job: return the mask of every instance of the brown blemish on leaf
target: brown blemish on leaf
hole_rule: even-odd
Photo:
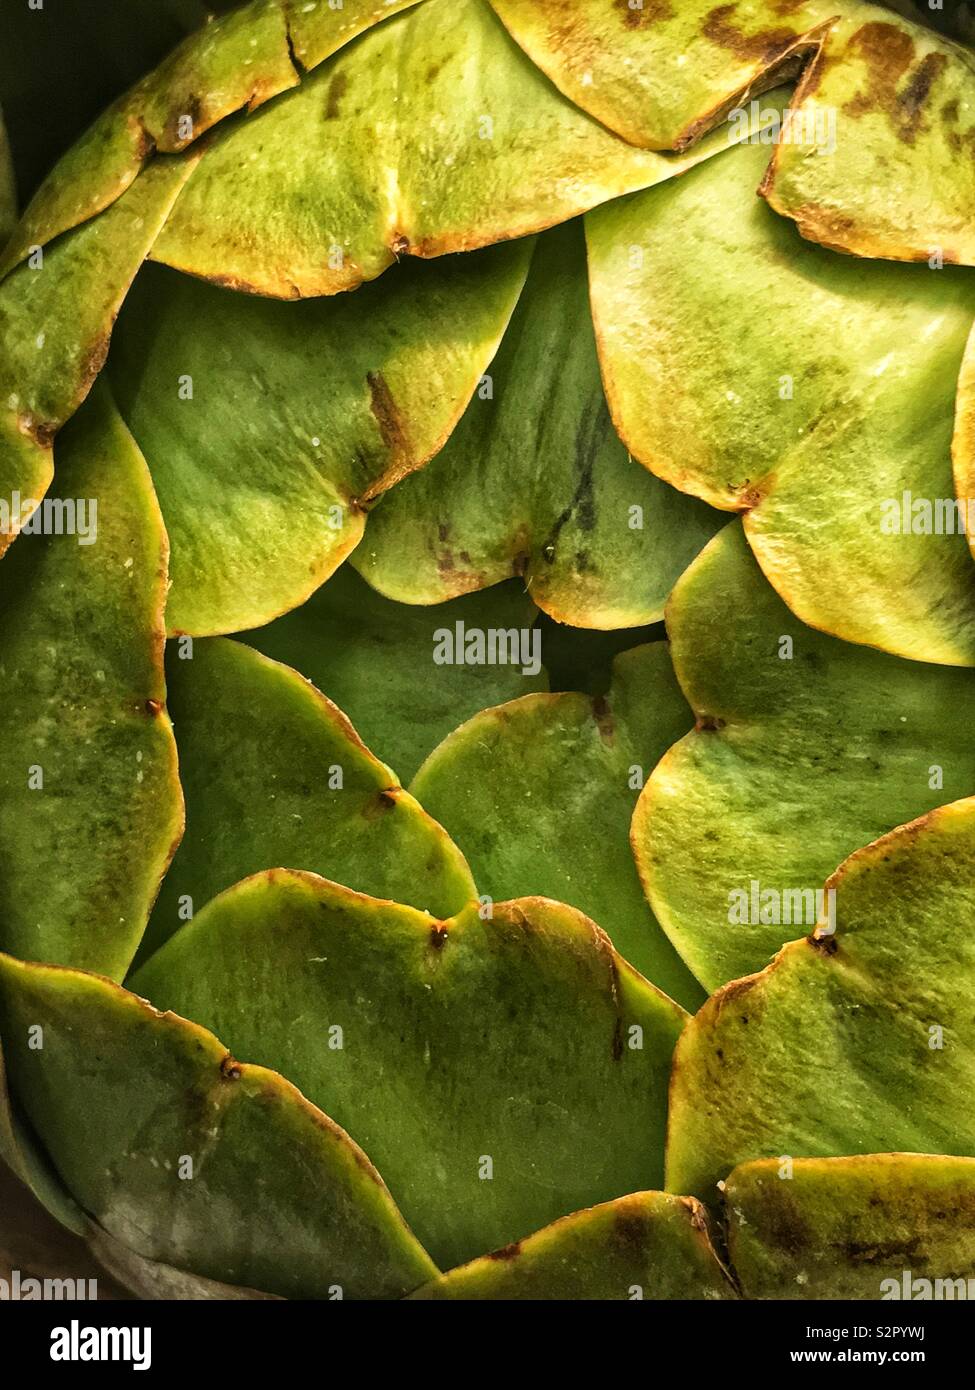
[[[604,397],[600,394],[598,401],[591,403],[584,412],[575,440],[575,460],[578,471],[578,477],[572,498],[556,519],[542,549],[542,556],[549,563],[554,562],[558,542],[565,525],[574,517],[582,531],[590,532],[594,529],[596,518],[593,479],[594,467],[600,448],[613,428]]]
[[[325,112],[325,121],[336,119],[340,113],[341,101],[348,88],[348,74],[339,70],[333,77],[328,88]]]
[[[910,68],[915,54],[915,45],[910,35],[902,28],[892,23],[872,21],[864,25],[851,36],[847,49],[863,59],[875,77],[880,78],[887,87],[893,88]]]
[[[615,723],[609,702],[605,696],[599,696],[592,699],[591,706],[594,720],[596,724],[601,738],[608,744],[612,744],[615,736]]]
[[[209,273],[198,276],[216,287],[253,295],[259,297],[277,297],[296,300],[301,298],[301,293],[298,286],[289,283],[285,294],[269,296],[265,290],[235,275],[220,273]]]
[[[140,115],[128,115],[127,120],[128,127],[135,131],[137,141],[134,158],[142,164],[146,163],[155,155],[157,148],[156,141]]]
[[[624,1050],[623,1034],[624,1024],[621,1009],[618,966],[616,953],[611,941],[606,932],[595,923],[590,920],[589,924],[592,932],[594,948],[606,964],[608,979],[608,991],[615,1016],[611,1046],[611,1054],[614,1061],[621,1061]]]
[[[693,1228],[700,1232],[708,1233],[708,1225],[706,1213],[702,1203],[698,1199],[687,1196],[682,1196],[677,1198],[678,1203],[688,1211],[690,1223]]]
[[[912,144],[923,127],[923,112],[934,84],[948,65],[948,58],[942,53],[928,53],[912,75],[907,87],[897,97],[898,122],[901,136],[905,143]]]
[[[857,244],[860,228],[856,219],[835,209],[812,203],[804,203],[789,212],[801,235],[827,249],[849,255]],[[775,165],[771,163],[759,191],[760,196],[766,197],[774,186]],[[916,258],[927,260],[929,253],[925,252]]]
[[[814,932],[805,938],[808,944],[824,956],[831,957],[839,951],[839,945],[835,933],[823,934],[818,935]]]
[[[778,1200],[769,1201],[763,1208],[762,1235],[771,1245],[784,1252],[793,1253],[808,1249],[816,1243],[814,1233],[786,1191],[787,1183],[780,1183],[775,1190]]]
[[[638,1253],[642,1251],[648,1232],[648,1222],[646,1213],[636,1203],[619,1206],[614,1213],[613,1234],[617,1242],[629,1250]]]
[[[144,701],[143,707],[147,715],[154,717],[160,714],[163,708],[163,703],[159,700],[153,698],[149,698]]]
[[[518,1257],[521,1253],[521,1242],[516,1241],[489,1253],[485,1258],[496,1261],[509,1261]]]
[[[431,949],[437,952],[442,951],[447,942],[448,936],[448,926],[441,922],[431,927],[430,932],[429,942]]]
[[[42,449],[49,449],[52,445],[59,426],[55,422],[45,421],[39,421],[29,413],[18,415],[18,429]]]
[[[733,3],[716,7],[705,17],[702,27],[702,34],[716,45],[730,51],[742,59],[756,61],[762,64],[772,63],[786,54],[800,36],[793,30],[783,28],[760,31],[754,34],[747,34],[737,29],[732,21],[738,5]]]
[[[394,235],[390,243],[390,248],[393,254],[398,257],[408,253],[410,249],[410,242],[408,237],[403,234],[399,233]]]
[[[632,8],[628,0],[614,0],[615,8],[620,12],[624,26],[629,29],[637,29],[674,18],[674,11],[672,0],[643,0],[642,8]]]
[[[87,350],[80,364],[79,377],[78,397],[83,400],[100,374],[107,358],[110,342],[111,333],[109,331],[102,334]]]
[[[891,1262],[902,1263],[906,1269],[912,1266],[916,1268],[922,1267],[929,1262],[929,1257],[925,1252],[921,1236],[916,1235],[903,1240],[894,1240],[872,1243],[866,1242],[844,1241],[841,1247],[843,1254],[850,1263],[857,1265],[887,1264]]]
[[[777,476],[773,473],[756,482],[748,481],[741,485],[737,493],[737,499],[742,508],[746,510],[752,510],[760,505],[774,485]]]
[[[611,1051],[613,1060],[619,1062],[622,1058],[624,1052],[623,1029],[623,1019],[618,1013],[615,1022]]]
[[[711,1001],[714,1011],[714,1022],[717,1023],[721,1013],[728,1005],[738,1000],[753,989],[761,977],[757,974],[732,981],[717,991],[712,997]]]
[[[725,721],[719,717],[702,715],[697,718],[695,726],[695,731],[703,733],[718,732],[725,727]]]
[[[843,112],[855,118],[877,111],[887,111],[899,124],[899,109],[896,91],[898,84],[911,67],[915,54],[915,45],[910,35],[894,24],[883,22],[872,22],[863,26],[851,36],[848,46],[848,53],[860,58],[866,66],[865,86],[843,106]]]
[[[220,1063],[220,1072],[222,1077],[227,1080],[238,1080],[241,1075],[241,1069],[240,1065],[234,1057],[228,1052],[222,1059]]]
[[[380,790],[375,797],[363,805],[362,813],[365,820],[372,820],[396,807],[400,787],[390,787]]]
[[[397,460],[406,458],[408,454],[407,435],[402,417],[383,374],[377,371],[367,373],[367,380],[370,390],[370,408],[377,422],[383,442],[391,455]]]

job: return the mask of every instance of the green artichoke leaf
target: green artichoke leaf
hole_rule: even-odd
[[[540,895],[568,903],[601,924],[622,956],[649,980],[691,1011],[703,1003],[704,993],[654,919],[642,892],[629,842],[630,823],[641,787],[662,754],[689,729],[693,718],[675,680],[666,643],[656,643],[617,656],[609,696],[592,699],[580,693],[534,694],[481,712],[457,729],[428,757],[410,787],[466,854],[481,892],[502,898]]]
[[[440,602],[521,574],[536,604],[559,621],[594,628],[632,627],[658,621],[673,582],[722,523],[722,515],[666,485],[632,460],[614,430],[603,393],[588,300],[584,242],[577,222],[543,234],[536,245],[528,280],[494,363],[443,450],[431,464],[391,492],[370,516],[365,537],[351,563],[389,598],[412,603]]]
[[[192,156],[158,161],[105,216],[74,232],[21,267],[0,286],[0,493],[8,514],[0,517],[0,556],[5,551],[47,491],[53,474],[52,442],[56,433],[86,397],[104,362],[115,317],[131,283],[192,166]]]
[[[638,868],[655,915],[688,965],[708,989],[765,966],[778,947],[816,919],[808,903],[825,878],[853,850],[900,824],[975,790],[975,754],[967,731],[975,717],[975,676],[968,671],[913,663],[838,641],[800,625],[763,578],[736,523],[714,540],[676,586],[668,615],[672,657],[679,682],[697,717],[697,728],[667,752],[648,781],[635,812],[632,833]]]
[[[134,955],[160,882],[182,830],[182,800],[177,774],[176,746],[165,706],[162,620],[166,581],[166,538],[146,466],[101,386],[59,439],[57,493],[47,501],[51,534],[26,534],[4,562],[0,606],[0,737],[7,752],[0,768],[0,947],[18,956],[93,969],[120,979]]]
[[[78,1235],[85,1235],[87,1222],[85,1215],[54,1172],[49,1159],[42,1151],[14,1105],[8,1084],[2,1044],[0,1039],[0,1168],[9,1169],[21,1183],[29,1189],[45,1209],[63,1227]]]
[[[0,1024],[12,1086],[65,1184],[86,1212],[113,1238],[144,1258],[216,1280],[289,1297],[399,1297],[437,1273],[430,1260],[407,1228],[374,1167],[350,1137],[273,1071],[236,1062],[216,1038],[193,1022],[157,1012],[137,997],[98,975],[0,957]]]
[[[975,1278],[975,1162],[971,1158],[883,1153],[864,1156],[798,1159],[790,1164],[777,1159],[756,1161],[734,1168],[724,1188],[729,1248],[735,1274],[747,1299],[868,1299],[923,1297],[926,1280],[928,1297],[966,1298]],[[935,1292],[934,1280],[943,1285],[941,1294]]]
[[[531,59],[568,98],[631,144],[658,150],[680,150],[692,145],[737,106],[793,74],[806,56],[818,49],[830,24],[848,0],[749,0],[743,4],[715,6],[712,0],[531,0],[490,0],[492,7]]]
[[[407,606],[381,597],[346,564],[301,607],[263,628],[245,634],[246,642],[267,656],[298,669],[344,711],[366,743],[407,783],[430,752],[462,721],[488,707],[525,694],[549,689],[537,642],[538,610],[516,581],[432,607]],[[478,641],[486,644],[492,634],[504,639],[506,661],[475,660]],[[471,643],[472,661],[465,659]]]
[[[606,390],[616,427],[632,454],[660,477],[720,508],[744,511],[746,535],[766,575],[801,620],[838,636],[920,661],[975,665],[975,575],[955,509],[951,470],[951,422],[958,376],[972,324],[973,282],[971,271],[856,261],[806,243],[753,192],[769,151],[747,143],[699,166],[670,185],[597,210],[586,217],[594,316]],[[928,519],[919,518],[913,499],[928,507]]]
[[[515,1240],[578,1208],[659,1185],[671,1053],[686,1014],[623,962],[600,929],[576,910],[540,898],[495,906],[485,921],[474,906],[442,924],[405,906],[365,897],[311,875],[277,870],[247,880],[222,894],[165,944],[133,978],[132,987],[162,1006],[218,1028],[237,1054],[280,1070],[365,1147],[417,1237],[443,1269]]]
[[[148,459],[173,550],[167,620],[170,632],[215,636],[261,625],[300,604],[330,576],[362,536],[367,503],[436,454],[460,418],[504,332],[527,273],[531,243],[521,242],[427,264],[413,260],[355,297],[295,305],[238,294],[153,266],[138,279],[120,318],[109,371],[122,412]]]
[[[638,1192],[568,1216],[522,1240],[452,1270],[410,1295],[413,1300],[609,1300],[732,1299],[737,1296],[714,1250],[704,1207],[694,1199],[655,1192]]]
[[[674,1057],[667,1159],[667,1188],[714,1200],[714,1186],[739,1163],[767,1157],[822,1157],[893,1152],[975,1155],[975,1118],[967,1101],[975,1084],[975,1029],[969,995],[975,972],[975,939],[970,930],[975,897],[975,798],[952,803],[894,831],[852,855],[827,882],[823,916],[812,935],[786,945],[764,972],[731,982],[713,996],[686,1028]]]
[[[428,0],[377,26],[264,111],[219,133],[175,209],[152,255],[178,269],[261,294],[290,298],[335,294],[377,276],[404,253],[426,258],[474,248],[547,229],[609,199],[668,179],[702,156],[666,156],[628,145],[563,97],[514,43],[485,0]]]
[[[116,1240],[95,1223],[89,1222],[86,1234],[89,1250],[103,1269],[128,1291],[143,1300],[228,1301],[278,1301],[281,1296],[209,1279],[139,1255],[131,1247]]]
[[[293,56],[306,72],[318,66],[347,43],[372,26],[416,4],[419,0],[344,0],[338,8],[332,0],[284,0],[284,4]]]
[[[401,786],[394,774],[369,752],[344,714],[297,672],[229,639],[198,639],[179,657],[180,644],[171,645],[168,663],[169,710],[176,730],[181,782],[186,800],[186,832],[162,887],[139,957],[148,955],[216,894],[260,870],[281,866],[312,871],[376,897],[401,901],[440,918],[451,915],[476,896],[475,884],[460,852],[446,834]]]
[[[242,108],[252,110],[300,80],[289,53],[287,31],[280,0],[254,0],[219,18],[191,33],[158,68],[110,106],[60,160],[29,203],[19,227],[0,260],[0,277],[20,263],[35,245],[46,245],[64,232],[90,220],[117,201],[156,153],[179,153],[219,121]]]
[[[778,143],[761,189],[775,210],[794,219],[803,236],[847,253],[898,260],[975,264],[975,54],[874,5],[846,5],[844,18],[831,30],[816,61],[807,70],[794,96],[794,131],[815,130],[827,119],[835,128],[827,158],[813,157],[797,138]]]

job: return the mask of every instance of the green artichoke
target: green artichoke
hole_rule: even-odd
[[[168,0],[131,48],[134,7],[118,0],[93,48],[125,83],[180,31],[188,37],[105,110],[38,183],[39,166],[77,133],[106,74],[82,66],[43,139],[29,136],[30,61],[0,63],[12,139],[0,132],[0,1158],[122,1286],[144,1296],[351,1299],[876,1299],[916,1271],[935,1283],[975,1279],[975,1021],[975,752],[975,582],[969,522],[975,488],[975,62],[962,9],[953,39],[879,5],[831,0],[254,0],[212,17],[194,0]],[[20,11],[9,32],[28,58],[35,40],[64,61],[76,31],[54,0],[41,20]],[[19,1225],[6,1195],[0,1246]]]

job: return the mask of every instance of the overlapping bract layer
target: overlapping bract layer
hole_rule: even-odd
[[[667,1160],[668,1186],[714,1200],[715,1186],[741,1160],[776,1155],[808,1157],[889,1151],[975,1156],[975,1120],[970,1105],[975,1057],[970,997],[975,956],[973,862],[975,851],[975,799],[949,804],[859,850],[842,865],[828,885],[835,893],[835,923],[825,917],[810,936],[786,946],[764,972],[731,983],[713,995],[685,1031],[675,1058]]]
[[[145,464],[115,410],[103,385],[58,442],[58,490],[48,501],[79,521],[78,507],[87,509],[84,532],[26,537],[4,561],[0,605],[0,734],[7,750],[0,772],[0,948],[21,956],[91,969],[121,980],[142,937],[150,907],[182,831],[183,811],[175,745],[165,702],[162,617],[166,582],[166,537]]]
[[[406,602],[431,603],[521,575],[536,604],[563,623],[605,629],[657,622],[674,579],[720,524],[718,514],[660,482],[635,464],[613,428],[603,393],[591,324],[581,227],[572,224],[543,235],[534,248],[528,281],[489,373],[444,449],[431,464],[391,492],[370,518],[364,541],[354,553],[353,564],[379,591]]]
[[[633,842],[640,873],[655,914],[696,975],[709,990],[764,966],[777,948],[816,922],[808,904],[833,868],[850,852],[896,826],[975,789],[975,761],[967,731],[975,714],[975,677],[972,672],[908,661],[841,641],[799,624],[763,577],[736,522],[729,525],[686,572],[674,591],[667,619],[675,669],[698,726],[667,752],[647,782],[634,817]]]
[[[686,1008],[697,1008],[703,993],[647,909],[629,846],[629,827],[641,785],[660,757],[686,730],[692,717],[674,679],[665,643],[634,648],[616,658],[609,695],[592,698],[573,692],[529,696],[482,712],[460,727],[429,756],[410,786],[465,851],[480,888],[498,897],[542,894],[576,906],[601,924],[623,956]]]
[[[108,113],[41,189],[6,255],[8,269],[42,246],[60,256],[86,220],[97,227],[175,152],[190,151],[176,205],[145,225],[141,252],[225,284],[277,295],[330,295],[393,267],[368,318],[400,322],[411,278],[393,262],[405,252],[437,256],[523,235],[587,212],[603,370],[617,427],[640,460],[682,489],[749,510],[748,535],[769,576],[799,616],[842,637],[957,665],[973,661],[969,568],[959,536],[884,535],[877,507],[908,492],[948,499],[946,412],[970,319],[963,275],[874,265],[869,275],[800,243],[754,197],[770,148],[720,152],[791,118],[763,185],[774,207],[803,221],[814,202],[847,222],[846,249],[881,257],[972,259],[950,229],[968,224],[973,198],[961,160],[975,76],[965,53],[869,5],[750,5],[736,11],[576,0],[567,16],[478,0],[330,7],[255,0],[199,33]],[[120,404],[153,469],[174,548],[170,630],[229,633],[298,605],[359,542],[369,502],[444,445],[494,352],[519,288],[515,274],[506,308],[485,285],[470,286],[484,330],[461,343],[448,302],[466,323],[472,313],[446,270],[445,301],[421,320],[444,325],[444,341],[426,340],[418,319],[401,337],[391,381],[378,340],[342,372],[334,356],[363,320],[350,310],[320,320],[326,362],[280,375],[310,324],[213,297],[169,277],[146,277],[118,355]],[[504,395],[493,406],[477,398],[435,471],[390,500],[360,566],[385,592],[425,603],[524,572],[555,617],[594,626],[635,625],[658,616],[665,588],[710,527],[706,514],[626,467],[597,393],[581,414],[569,399],[536,431],[507,374],[536,377],[554,325],[542,270],[498,366]],[[102,315],[60,400],[38,414],[32,402],[51,371],[34,353],[7,365],[17,403],[4,467],[25,500],[50,482],[49,436],[77,404],[108,340]],[[819,362],[776,362],[777,338],[743,371],[733,346],[756,313],[778,333],[779,315],[806,320],[813,359],[826,334],[849,335],[850,300],[855,330],[873,348],[818,382]],[[672,468],[665,438],[644,437],[665,396],[683,453],[694,440],[693,400],[725,428],[708,461]],[[777,98],[738,119],[737,100],[792,75],[810,60],[792,112]],[[869,582],[853,601],[833,598],[853,577],[844,556],[852,527],[869,537]],[[479,482],[503,500],[489,536],[472,536],[467,500]],[[913,247],[894,246],[874,224],[894,196]],[[803,140],[825,111],[838,117],[826,151]],[[874,466],[840,479],[835,457],[867,450]],[[847,514],[824,563],[822,514]],[[343,384],[324,417],[310,398],[337,375]],[[831,180],[793,207],[790,178]],[[559,483],[550,461],[570,449],[582,463]],[[733,242],[720,234],[730,197],[743,219]],[[271,333],[277,347],[256,363],[243,344]],[[717,265],[727,285],[724,315],[709,307]],[[922,396],[930,402],[923,431],[902,402]],[[250,416],[219,405],[244,390],[254,398]],[[678,274],[656,265],[668,247],[680,247]],[[217,476],[228,507],[214,512],[207,488]],[[970,437],[959,431],[960,479],[970,465]],[[576,368],[593,392],[591,355],[582,350]],[[634,293],[643,327],[629,329],[625,303]],[[565,246],[557,240],[536,255],[561,263]],[[622,203],[619,194],[659,184],[665,187]],[[797,390],[785,403],[774,392],[787,377]],[[508,479],[512,454],[525,454],[521,475]],[[705,160],[686,184],[672,176]]]
[[[0,545],[27,532],[0,574],[7,760],[1,844],[0,1026],[17,1107],[0,1094],[0,1150],[53,1209],[142,1291],[444,1297],[876,1296],[875,1283],[916,1253],[934,1276],[968,1274],[971,1241],[946,1227],[943,1207],[971,1208],[969,1163],[970,1135],[948,1100],[970,1090],[971,1040],[953,989],[966,968],[970,808],[952,806],[856,855],[839,878],[840,930],[788,946],[768,971],[715,995],[681,1039],[669,1133],[670,1184],[717,1206],[714,1227],[694,1197],[660,1193],[667,1081],[680,1004],[746,970],[811,923],[767,910],[762,892],[813,894],[843,854],[973,787],[964,737],[973,663],[971,564],[961,537],[873,526],[879,503],[911,493],[951,506],[951,410],[958,498],[972,489],[970,298],[971,163],[973,64],[960,50],[861,4],[546,3],[256,0],[199,33],[100,120],[42,188],[6,251],[1,296],[0,483],[22,499]],[[607,697],[546,688],[537,609],[592,629],[645,625],[717,524],[700,499],[738,511],[768,587],[736,526],[713,541],[680,584],[668,615],[676,668],[699,727],[676,744],[689,719],[662,645],[623,654]],[[90,554],[74,535],[34,537],[30,517],[52,478],[51,444],[99,375],[117,310],[148,255],[121,322],[109,370],[127,428],[101,388],[57,445],[58,504],[98,498],[101,532]],[[167,531],[174,552],[165,630],[201,638],[172,644],[170,694],[188,806],[186,837],[143,934],[183,813],[161,667]],[[525,666],[465,664],[464,627],[509,635]],[[833,151],[753,143],[768,120],[830,135]],[[781,93],[724,125],[735,105],[799,73],[790,119]],[[729,896],[754,880],[765,919],[730,921]],[[142,941],[134,988],[187,1016],[159,1014],[119,984]],[[904,896],[896,942],[880,929],[894,881]],[[633,827],[635,858],[668,944],[640,895],[626,831],[646,776]],[[808,1069],[826,1027],[831,1087]],[[31,890],[40,843],[46,888]],[[445,631],[455,657],[431,659]]]

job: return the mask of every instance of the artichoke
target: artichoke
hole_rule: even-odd
[[[127,87],[65,152],[16,216],[15,204],[53,148],[19,146],[29,72],[0,69],[13,139],[0,152],[0,1157],[120,1284],[144,1297],[345,1299],[876,1299],[916,1271],[937,1284],[975,1278],[975,1030],[968,1001],[975,969],[975,582],[969,523],[975,488],[975,68],[963,6],[952,38],[888,7],[837,0],[259,0],[207,17],[196,0],[171,0],[140,36],[142,59],[189,31],[146,77],[127,72],[132,7],[111,6],[108,49]],[[70,145],[100,77],[66,92],[49,142]],[[20,1197],[5,1196],[0,1240],[18,1230]]]

